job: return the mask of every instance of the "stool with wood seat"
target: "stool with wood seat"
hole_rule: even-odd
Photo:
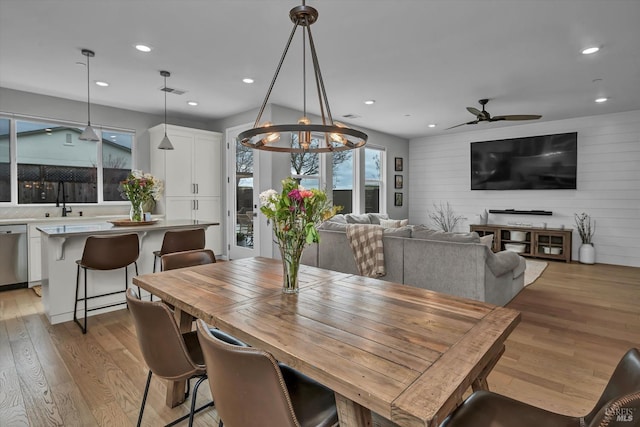
[[[139,240],[136,232],[131,234],[98,236],[89,236],[85,243],[82,259],[76,261],[77,267],[76,294],[74,308],[74,320],[82,330],[85,335],[87,331],[87,312],[127,303],[125,301],[88,308],[88,300],[126,292],[128,288],[128,266],[134,263],[136,275],[138,274],[137,260],[139,255]],[[125,287],[121,290],[88,296],[87,291],[87,270],[103,271],[125,268]],[[82,324],[77,316],[78,302],[84,302],[84,321]],[[79,296],[80,280],[80,268],[84,269],[84,293],[82,297]]]
[[[153,271],[155,273],[157,260],[166,254],[185,251],[204,249],[205,245],[205,231],[202,227],[197,229],[175,230],[167,231],[164,236],[162,245],[160,251],[154,251],[154,260]]]

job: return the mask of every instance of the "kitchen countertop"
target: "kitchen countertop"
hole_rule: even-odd
[[[187,220],[168,220],[158,219],[152,224],[144,225],[122,226],[117,226],[107,221],[100,221],[95,217],[96,221],[80,224],[66,224],[38,226],[37,229],[44,234],[50,237],[63,237],[82,236],[100,234],[119,234],[131,232],[166,230],[170,229],[191,228],[195,226],[206,227],[220,224],[216,222]]]
[[[114,214],[112,215],[86,216],[74,216],[62,217],[58,216],[48,217],[38,217],[10,218],[0,219],[0,225],[25,224],[37,224],[42,223],[65,222],[94,222],[105,221],[109,219],[125,218],[126,214]]]

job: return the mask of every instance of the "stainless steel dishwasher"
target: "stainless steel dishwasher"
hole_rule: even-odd
[[[27,225],[23,224],[16,224],[14,225],[0,225],[0,291],[25,287],[28,287],[28,258],[27,235]]]

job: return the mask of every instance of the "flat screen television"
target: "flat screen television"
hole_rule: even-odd
[[[569,133],[477,142],[471,143],[471,190],[511,190],[534,189],[576,189],[577,159],[577,132]]]

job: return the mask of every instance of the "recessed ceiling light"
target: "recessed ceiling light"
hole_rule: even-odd
[[[436,124],[429,124],[428,127],[431,128],[435,128],[436,126]]]
[[[366,100],[365,99],[364,104],[369,105],[373,105],[376,101],[371,99],[370,100]]]
[[[140,44],[135,45],[135,47],[138,51],[146,53],[150,52],[152,49],[152,48],[146,45]]]
[[[595,47],[590,47],[583,49],[581,53],[585,55],[593,54],[599,51],[600,49],[601,48],[597,47],[593,46]]]
[[[194,101],[187,101],[187,104],[190,106],[197,106],[198,104],[198,102]]]
[[[116,135],[111,135],[110,138],[112,139],[116,139]]]
[[[53,130],[51,128],[47,128],[46,127],[45,132],[50,132]]]
[[[598,103],[603,103],[609,100],[607,99],[609,98],[603,97],[595,99],[595,102]]]
[[[107,82],[101,81],[97,81],[94,83],[98,86],[103,87],[108,87],[109,85],[109,83]]]
[[[251,84],[254,83],[254,79],[250,78],[243,78],[242,81],[247,84]]]

